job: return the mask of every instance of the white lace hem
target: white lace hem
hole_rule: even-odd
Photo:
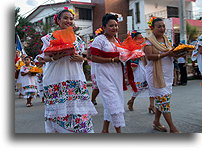
[[[97,114],[97,112],[94,106],[90,100],[73,100],[71,101],[66,101],[63,103],[54,104],[50,105],[45,105],[45,117],[49,118],[60,117],[64,117],[69,114],[86,114],[93,115]]]
[[[106,120],[112,122],[113,126],[116,127],[125,127],[125,121],[123,112],[122,112],[115,114],[109,114],[108,111],[105,110],[104,113],[104,120]]]

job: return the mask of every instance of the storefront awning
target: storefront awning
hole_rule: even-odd
[[[191,26],[195,26],[196,27],[201,31],[202,31],[202,20],[196,20],[190,19],[186,19],[186,22],[190,24]],[[175,28],[180,28],[180,18],[172,18],[173,26]]]

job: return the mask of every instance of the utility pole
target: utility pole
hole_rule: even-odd
[[[185,0],[179,0],[179,10],[180,24],[180,43],[186,44],[187,42],[186,27],[185,12]]]

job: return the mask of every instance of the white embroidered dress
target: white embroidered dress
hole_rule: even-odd
[[[168,95],[172,94],[173,75],[174,66],[173,62],[173,58],[168,56],[167,56],[161,59],[163,74],[163,76],[165,81],[166,87],[162,88],[155,88],[153,82],[153,61],[151,60],[147,60],[147,65],[145,66],[146,72],[146,78],[148,83],[149,89],[149,93],[150,97],[154,97]],[[150,41],[146,41],[148,45],[151,45],[151,43]],[[161,44],[163,44],[162,42]]]
[[[82,62],[70,62],[70,56],[66,56],[58,60],[45,63],[43,80],[45,103],[45,128],[47,133],[57,132],[62,133],[94,133],[91,115],[98,114],[93,104],[91,103],[88,90],[87,91],[87,86],[85,76],[82,69]],[[76,51],[79,55],[81,53],[84,46],[82,41],[78,36],[75,45]],[[49,46],[49,42],[51,39],[51,34],[41,37],[44,44],[42,50]]]
[[[99,90],[99,94],[101,97],[103,102],[104,110],[104,120],[111,121],[112,121],[112,124],[116,127],[121,127],[125,126],[125,122],[123,114],[124,112],[124,106],[123,85],[123,74],[122,67],[121,63],[96,63],[96,79]],[[92,47],[107,52],[117,52],[115,44],[109,42],[105,35],[98,35],[94,40],[92,44]]]

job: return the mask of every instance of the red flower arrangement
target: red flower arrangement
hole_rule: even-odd
[[[68,54],[66,55],[71,55],[75,53],[75,49],[73,43],[75,42],[76,38],[76,36],[75,35],[72,27],[68,27],[67,29],[59,30],[53,32],[52,34],[55,39],[51,40],[50,42],[50,46],[44,50],[45,55],[52,55],[58,52],[65,52]]]
[[[143,51],[141,49],[147,44],[142,44],[144,41],[144,37],[141,41],[137,41],[133,40],[131,36],[129,34],[128,36],[124,42],[117,44],[115,45],[120,48],[118,48],[118,49],[120,53],[120,60],[125,62],[131,59],[133,60],[137,58],[139,58],[145,55]]]

